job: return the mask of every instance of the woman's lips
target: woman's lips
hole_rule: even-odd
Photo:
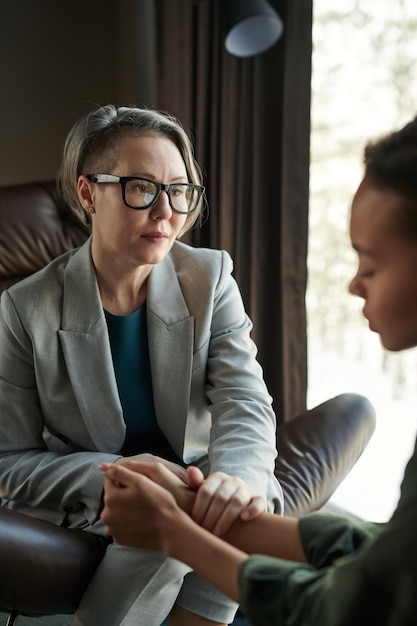
[[[166,239],[168,239],[168,237],[167,233],[163,232],[155,231],[156,232],[147,233],[143,235],[143,237],[149,240],[157,242],[161,242]]]

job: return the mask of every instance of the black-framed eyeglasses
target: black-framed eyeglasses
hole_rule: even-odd
[[[167,193],[170,206],[175,212],[183,214],[189,214],[195,211],[205,191],[205,187],[190,183],[177,183],[165,184],[141,177],[125,176],[119,176],[107,174],[91,174],[86,176],[91,182],[98,183],[121,183],[123,202],[130,208],[137,210],[147,209],[156,203],[162,191]]]

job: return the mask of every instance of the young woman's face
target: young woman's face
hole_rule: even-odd
[[[169,251],[185,224],[187,215],[174,212],[170,207],[167,194],[163,191],[154,205],[146,209],[136,210],[125,205],[123,201],[121,183],[91,183],[84,177],[80,177],[79,186],[79,195],[84,198],[84,207],[90,202],[95,211],[91,214],[92,222],[93,258],[104,255],[107,259],[130,270],[141,265],[153,265],[161,262]],[[119,139],[118,160],[110,170],[105,172],[90,172],[96,174],[111,174],[119,176],[138,176],[167,184],[177,182],[188,182],[186,168],[180,152],[173,142],[167,138],[159,136],[142,136],[138,137],[124,136]]]
[[[377,188],[365,177],[355,194],[352,205],[350,227],[351,242],[358,255],[358,270],[350,285],[350,292],[364,299],[363,314],[368,321],[370,329],[378,333],[385,348],[392,351],[396,351],[412,347],[417,345],[417,239],[407,238],[398,234],[397,221],[402,214],[401,204],[405,201],[397,191]]]

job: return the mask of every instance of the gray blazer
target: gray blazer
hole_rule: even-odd
[[[45,268],[2,293],[0,318],[0,496],[6,505],[58,523],[86,528],[98,520],[101,505],[102,480],[96,465],[101,461],[113,461],[119,454],[125,435],[125,426],[116,383],[106,323],[91,257],[90,240],[80,248],[56,259]],[[275,418],[260,366],[256,360],[256,348],[250,337],[251,323],[245,313],[239,290],[232,276],[232,262],[227,252],[195,248],[176,242],[163,262],[153,267],[148,284],[147,309],[148,336],[155,408],[159,425],[178,457],[186,464],[197,464],[207,474],[218,470],[239,476],[269,500],[269,510],[282,511],[282,491],[273,474],[275,456]]]

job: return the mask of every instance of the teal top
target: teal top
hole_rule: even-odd
[[[239,572],[240,603],[246,615],[255,626],[372,626],[414,626],[417,621],[417,446],[406,469],[398,505],[390,521],[385,524],[374,524],[370,522],[353,522],[336,516],[314,513],[301,519],[299,528],[308,564],[300,564],[260,555],[250,556],[242,565]]]
[[[148,344],[145,302],[138,310],[128,315],[115,315],[105,310],[105,315],[107,323],[116,379],[126,427],[126,437],[121,453],[125,456],[146,452],[157,453],[168,445],[167,441],[157,423],[153,399],[152,380]]]

